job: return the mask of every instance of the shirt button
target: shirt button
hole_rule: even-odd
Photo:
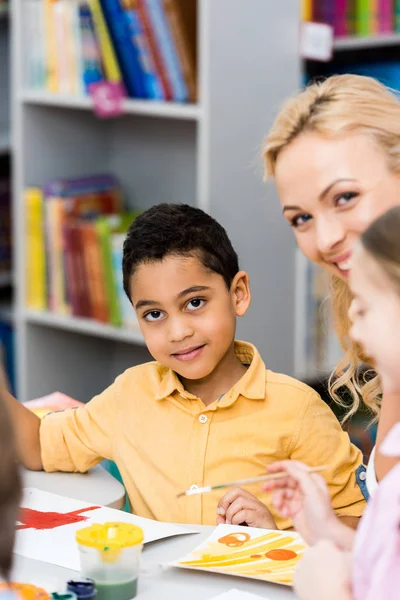
[[[192,484],[189,489],[191,490],[189,491],[197,491],[198,489],[198,485],[194,484]]]
[[[199,416],[199,422],[203,424],[207,423],[208,419],[208,417],[204,414],[203,414]]]
[[[359,476],[359,478],[361,481],[365,481],[367,476],[365,471],[362,471]]]

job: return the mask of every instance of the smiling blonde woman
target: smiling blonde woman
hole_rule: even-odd
[[[372,222],[390,208],[400,203],[400,103],[394,94],[374,79],[355,75],[340,75],[311,85],[286,103],[279,113],[266,139],[263,150],[267,178],[273,177],[276,182],[284,216],[293,229],[297,244],[306,257],[331,272],[331,296],[335,320],[335,329],[345,354],[331,378],[331,395],[341,404],[337,391],[344,386],[348,388],[353,402],[347,405],[349,417],[357,411],[361,399],[379,420],[376,457],[372,456],[366,477],[370,493],[376,486],[375,469],[379,479],[383,477],[393,465],[393,460],[379,454],[379,446],[394,423],[400,420],[400,404],[388,394],[381,400],[380,380],[376,375],[366,381],[360,376],[360,367],[365,363],[373,366],[357,344],[349,338],[350,322],[348,312],[352,299],[348,283],[352,254],[356,241]]]

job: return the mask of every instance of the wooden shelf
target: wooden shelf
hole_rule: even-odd
[[[194,104],[187,104],[160,102],[145,100],[126,99],[123,104],[123,114],[141,115],[146,116],[172,119],[189,120],[198,121],[201,116],[201,110],[199,106]],[[22,93],[21,101],[27,104],[31,104],[88,110],[92,109],[92,101],[90,97],[86,96],[74,96],[58,94],[54,94],[46,91],[27,90]]]
[[[393,33],[391,34],[384,34],[373,36],[362,37],[352,36],[334,39],[334,47],[335,51],[350,50],[359,50],[370,48],[400,45],[400,33]]]
[[[47,311],[37,311],[26,308],[24,315],[27,322],[57,329],[61,329],[72,332],[97,337],[134,344],[145,345],[143,337],[139,329],[129,328],[118,328],[89,319],[65,316],[58,315]]]

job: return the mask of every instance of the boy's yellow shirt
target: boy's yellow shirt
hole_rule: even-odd
[[[256,348],[249,343],[235,342],[235,351],[242,363],[250,366],[242,378],[223,397],[206,407],[202,401],[186,391],[175,373],[155,362],[145,364],[128,369],[108,388],[81,408],[51,414],[43,419],[40,432],[43,465],[46,471],[86,471],[105,458],[115,461],[120,471],[129,496],[133,512],[141,516],[164,521],[184,523],[215,524],[217,503],[224,491],[177,499],[176,494],[194,486],[212,485],[240,478],[265,474],[266,466],[278,460],[291,458],[303,461],[312,466],[330,465],[324,473],[336,512],[341,515],[361,516],[366,503],[356,480],[356,470],[362,462],[361,452],[352,444],[330,409],[315,391],[293,378],[267,370]],[[268,497],[261,491],[260,484],[245,487],[268,505]],[[290,527],[289,521],[284,521],[271,510],[279,528]]]

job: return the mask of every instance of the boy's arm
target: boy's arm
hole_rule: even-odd
[[[43,469],[40,445],[40,418],[17,400],[6,390],[2,388],[2,393],[12,420],[16,441],[18,461],[27,469],[39,471]]]
[[[299,416],[299,423],[289,451],[289,458],[303,462],[310,466],[318,466],[327,465],[328,467],[322,474],[328,485],[333,507],[337,515],[349,526],[356,527],[358,519],[362,514],[365,508],[365,499],[357,479],[356,473],[358,469],[362,469],[362,452],[350,442],[348,434],[343,431],[336,417],[332,411],[316,392],[310,392],[307,403]]]

